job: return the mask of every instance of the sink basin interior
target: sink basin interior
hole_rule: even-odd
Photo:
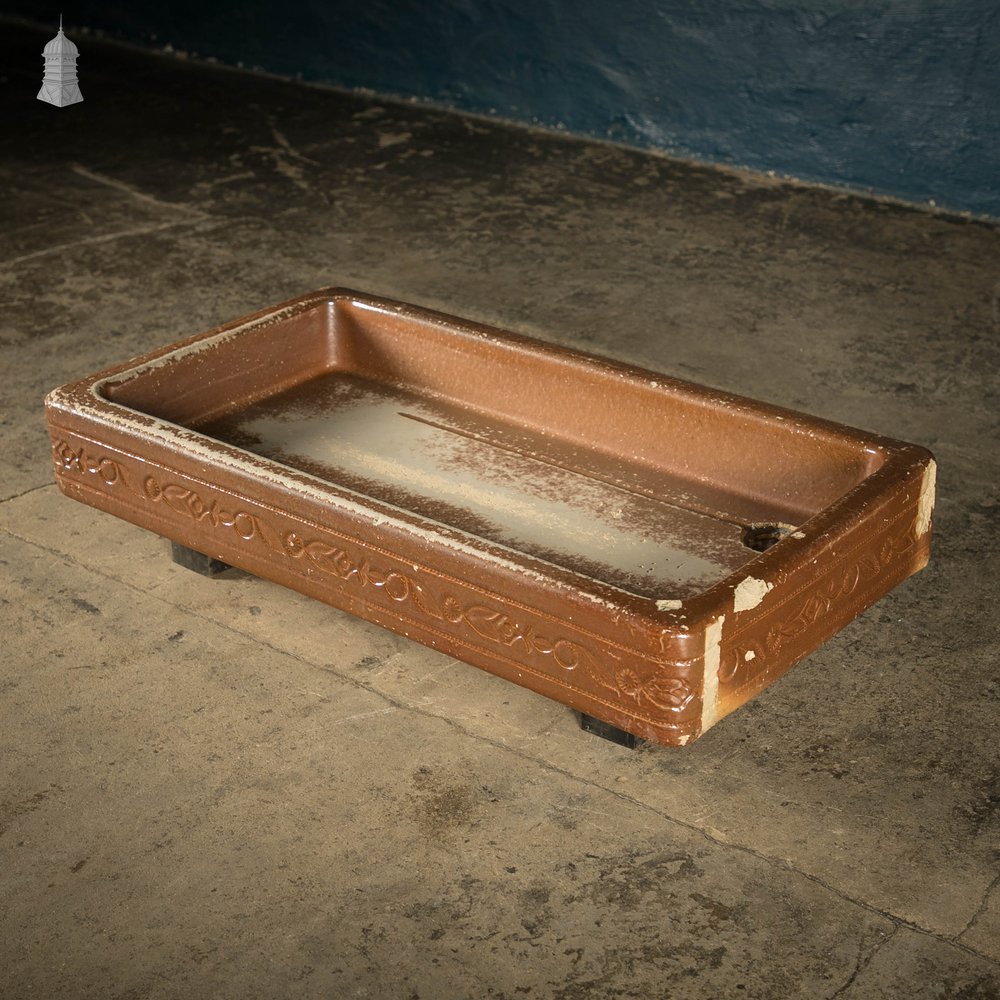
[[[103,385],[106,398],[447,526],[638,596],[682,600],[701,592],[759,555],[746,543],[753,525],[796,527],[858,483],[879,464],[880,456],[846,434],[729,396],[709,401],[683,382],[569,354],[532,341],[439,322],[367,303],[337,300],[274,321],[198,343]],[[719,420],[717,401],[730,399],[726,420]]]
[[[198,427],[202,433],[433,520],[642,596],[684,598],[701,591],[755,555],[741,542],[742,525],[683,506],[676,490],[641,488],[639,471],[533,431],[483,417],[438,399],[348,373],[330,372]]]

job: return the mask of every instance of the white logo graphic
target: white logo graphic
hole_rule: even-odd
[[[44,46],[43,55],[45,68],[42,86],[37,96],[38,99],[60,107],[84,101],[77,80],[76,61],[79,54],[78,47],[63,34],[61,14],[58,34]]]

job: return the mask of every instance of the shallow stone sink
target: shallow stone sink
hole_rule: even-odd
[[[625,733],[669,745],[684,745],[757,693],[929,559],[935,464],[925,449],[375,296],[333,289],[319,291],[53,391],[45,400],[58,484],[65,494],[150,529],[198,553],[303,592],[558,700]]]

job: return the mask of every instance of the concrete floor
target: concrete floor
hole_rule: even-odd
[[[3,377],[0,387],[0,601],[6,649],[0,672],[0,997],[336,997],[407,998],[822,997],[992,998],[1000,995],[1000,681],[997,625],[1000,233],[994,228],[838,194],[682,166],[654,156],[145,54],[77,36],[84,104],[59,110],[35,100],[45,34],[7,23],[0,34],[0,336]],[[572,712],[444,656],[253,577],[206,580],[171,565],[164,541],[57,495],[41,413],[42,394],[62,382],[304,291],[339,282],[617,357],[929,446],[941,464],[933,562],[750,704],[686,750],[625,750],[580,732]]]

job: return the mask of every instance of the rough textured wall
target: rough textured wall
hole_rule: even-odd
[[[67,24],[90,24],[120,35],[310,79],[439,101],[458,107],[661,149],[687,156],[850,186],[1000,217],[1000,6],[993,0],[867,0],[815,3],[808,0],[369,0],[224,0],[143,6],[84,0],[65,15]],[[3,0],[4,10],[38,20],[48,15],[35,0]]]

